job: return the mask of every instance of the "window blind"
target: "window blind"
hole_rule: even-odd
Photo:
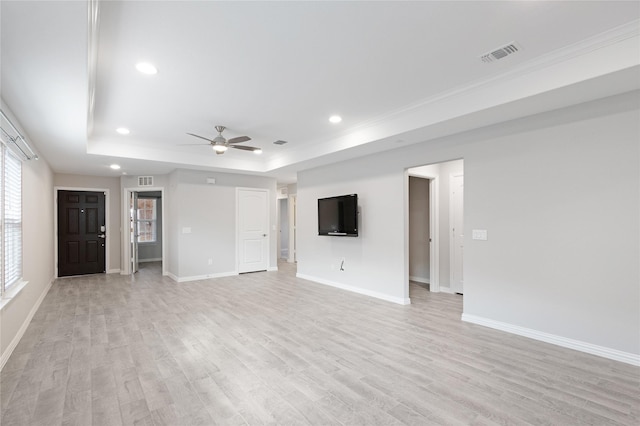
[[[4,291],[21,280],[22,274],[22,223],[21,200],[21,162],[10,150],[3,146],[3,161],[2,174],[3,178],[2,187],[2,228],[3,288]]]

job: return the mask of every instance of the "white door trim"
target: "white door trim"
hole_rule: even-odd
[[[450,274],[449,287],[452,293],[456,293],[454,286],[455,245],[455,240],[453,236],[454,211],[453,206],[454,201],[453,192],[453,180],[458,177],[462,177],[464,180],[464,173],[451,173],[449,176],[449,249],[450,253],[449,258],[449,268]],[[464,224],[464,202],[463,200],[462,216],[462,220]],[[462,261],[461,268],[465,267]],[[464,232],[463,228],[462,232]]]
[[[297,257],[296,238],[297,220],[296,216],[297,206],[297,194],[293,194],[288,196],[288,209],[289,231],[289,249],[287,263],[295,263]]]
[[[123,188],[122,211],[122,224],[121,228],[122,232],[122,266],[121,275],[127,275],[131,274],[131,260],[130,240],[131,236],[129,222],[129,198],[132,192],[161,192],[162,220],[162,272],[163,276],[169,275],[167,270],[168,264],[166,260],[167,252],[167,247],[166,228],[168,220],[168,213],[166,209],[166,200],[164,187],[127,187]]]
[[[440,239],[439,234],[439,179],[434,176],[419,174],[407,173],[406,179],[407,191],[409,186],[409,177],[415,177],[429,180],[429,195],[430,235],[431,239],[430,252],[430,269],[429,286],[430,292],[440,292],[439,267],[439,252],[440,248],[439,243]],[[408,249],[409,233],[408,218],[409,210],[408,197],[405,203],[406,216],[405,214],[405,220],[407,224],[406,228],[407,260],[406,264],[407,272],[407,286],[408,284]]]
[[[54,248],[55,270],[55,278],[58,278],[58,190],[71,191],[104,192],[105,196],[105,226],[107,230],[105,237],[105,269],[106,273],[115,273],[120,272],[120,269],[108,269],[113,265],[111,265],[109,253],[110,241],[109,235],[110,225],[109,214],[110,192],[109,188],[92,188],[76,187],[54,186],[53,190],[54,204]]]

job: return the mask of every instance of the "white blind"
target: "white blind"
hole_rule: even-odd
[[[20,280],[22,276],[22,223],[21,200],[21,162],[12,154],[10,150],[3,147],[2,217],[2,230],[3,286],[5,290]]]

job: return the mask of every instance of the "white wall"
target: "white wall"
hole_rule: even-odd
[[[346,288],[400,303],[408,303],[408,275],[404,269],[405,262],[404,231],[404,171],[392,162],[387,162],[384,155],[380,155],[336,164],[299,173],[297,186],[297,255],[299,276]],[[358,194],[359,213],[359,237],[319,236],[317,226],[317,199],[353,193]],[[345,261],[344,271],[339,270],[343,257]]]
[[[55,276],[53,252],[54,248],[53,193],[53,174],[48,164],[43,157],[38,160],[23,161],[22,166],[23,262],[23,277],[28,283],[0,312],[0,359],[5,362],[21,336],[47,291]],[[12,115],[8,107],[2,102],[2,109],[12,120],[16,126],[20,127],[19,123]]]
[[[465,177],[465,282],[464,313],[468,318],[483,319],[558,338],[564,342],[583,342],[591,349],[605,348],[620,354],[640,354],[640,258],[639,93],[633,92],[609,98],[362,158],[302,172],[298,181],[298,272],[303,276],[392,299],[406,298],[408,267],[405,225],[406,197],[405,168],[464,157]],[[352,239],[317,236],[316,198],[358,192],[361,206],[361,237]],[[471,229],[488,229],[488,241],[470,240]],[[343,255],[346,259],[346,272],[338,272],[335,266]]]
[[[101,177],[81,175],[61,174],[58,173],[54,175],[54,186],[64,188],[95,189],[109,189],[108,214],[107,241],[108,255],[107,272],[120,272],[121,266],[121,256],[120,252],[121,242],[121,206],[120,177]],[[51,196],[54,197],[52,189]]]
[[[165,218],[170,225],[169,273],[180,281],[199,277],[229,275],[237,271],[236,228],[236,187],[264,188],[269,190],[270,238],[270,251],[269,268],[277,268],[277,226],[276,203],[276,181],[272,178],[235,174],[206,172],[186,170],[177,170],[170,175],[169,206],[169,216]],[[216,184],[206,184],[206,178],[215,178]],[[191,228],[191,233],[182,233],[183,228]],[[212,265],[208,264],[208,259],[212,259]]]

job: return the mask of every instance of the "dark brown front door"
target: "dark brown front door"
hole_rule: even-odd
[[[59,190],[58,195],[58,276],[66,276],[99,273],[105,273],[105,196],[103,192],[70,191]]]

